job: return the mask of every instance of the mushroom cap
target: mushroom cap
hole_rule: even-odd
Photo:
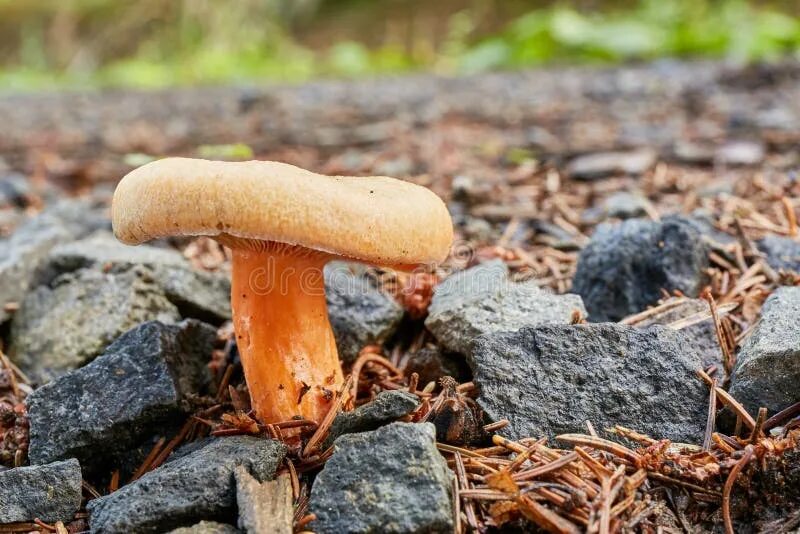
[[[447,208],[439,197],[425,187],[387,177],[324,176],[284,163],[267,161],[225,162],[185,158],[168,158],[149,163],[130,172],[119,183],[113,196],[112,219],[115,236],[124,243],[137,244],[166,236],[197,235],[217,236],[225,243],[250,240],[286,243],[382,265],[409,265],[434,263],[446,259],[453,237],[452,223]]]

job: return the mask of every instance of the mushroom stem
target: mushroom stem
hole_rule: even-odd
[[[334,338],[328,317],[324,286],[323,268],[330,256],[307,249],[261,241],[261,247],[233,248],[232,309],[238,347],[255,414],[264,423],[274,423],[298,416],[318,422],[324,418],[343,379]]]

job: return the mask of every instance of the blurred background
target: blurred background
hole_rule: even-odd
[[[789,0],[762,2],[739,0],[609,0],[558,2],[522,0],[273,0],[144,0],[125,2],[113,0],[0,0],[0,90],[7,92],[92,87],[158,87],[253,82],[295,82],[324,77],[358,77],[418,71],[452,75],[553,64],[600,64],[674,57],[723,58],[742,62],[796,56],[800,51],[800,2]]]

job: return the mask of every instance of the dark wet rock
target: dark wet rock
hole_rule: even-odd
[[[374,286],[366,276],[352,272],[346,264],[335,262],[325,267],[326,295],[329,317],[335,336],[340,358],[345,362],[352,362],[364,346],[371,344],[380,344],[391,336],[396,330],[403,316],[403,311],[399,304],[387,294]]]
[[[492,420],[507,418],[511,424],[499,432],[515,439],[532,436],[554,436],[562,433],[585,432],[587,419],[598,431],[620,424],[655,437],[695,443],[703,437],[707,408],[707,390],[694,374],[701,366],[701,356],[694,352],[681,334],[658,326],[642,329],[608,323],[584,325],[555,325],[521,329],[517,332],[487,334],[476,341],[470,361],[479,391],[478,403]]]
[[[204,447],[170,461],[109,495],[90,501],[87,506],[90,516],[89,522],[92,533],[102,534],[128,532],[156,533],[193,524],[203,519],[230,523],[235,518],[236,502],[234,472],[235,466],[244,466],[259,482],[272,479],[286,452],[285,446],[276,441],[246,436],[236,436],[211,440]]]
[[[766,257],[766,261],[773,269],[800,272],[800,242],[788,237],[769,235],[755,243],[758,248]]]
[[[201,521],[198,523],[188,527],[182,527],[172,530],[167,534],[240,534],[241,531],[232,525],[228,524],[211,521]]]
[[[759,407],[766,407],[773,414],[800,400],[800,331],[797,327],[800,316],[800,287],[781,287],[771,294],[763,306],[761,319],[750,336],[743,344],[738,354],[729,392],[752,414],[757,414]]]
[[[637,176],[647,172],[657,161],[657,155],[654,151],[646,149],[629,152],[614,152],[596,153],[579,156],[571,161],[567,167],[567,172],[571,177],[581,180],[592,180],[618,174],[623,174]]]
[[[144,267],[135,267],[125,271],[104,273],[96,270],[84,269],[58,277],[50,286],[40,286],[26,296],[14,318],[11,329],[11,356],[34,381],[46,382],[92,360],[124,332],[146,321],[157,320],[168,323],[178,321],[180,317],[178,310],[167,298],[155,279],[152,271]]]
[[[86,468],[102,467],[103,463],[123,456],[157,430],[179,422],[189,408],[186,404],[187,398],[200,392],[210,380],[207,366],[216,336],[214,327],[192,320],[188,320],[176,325],[166,325],[155,321],[146,323],[122,335],[102,355],[81,369],[73,371],[35,390],[28,398],[28,414],[30,422],[30,445],[29,456],[32,463],[44,463],[63,458],[78,457]]]
[[[532,282],[515,283],[508,278],[508,267],[500,260],[492,260],[453,275],[437,286],[429,310],[429,315],[424,324],[447,350],[467,354],[474,339],[483,334],[490,332],[517,330],[521,327],[545,324],[569,324],[575,309],[585,316],[585,311],[581,298],[576,295],[555,295],[540,288]]]
[[[419,377],[419,383],[423,385],[437,381],[444,376],[451,376],[457,379],[460,383],[471,380],[471,374],[462,354],[444,352],[438,346],[428,346],[407,355],[402,365],[407,377],[416,372]]]
[[[453,517],[451,489],[453,476],[435,445],[435,430],[432,424],[394,423],[374,431],[343,436],[336,440],[334,453],[316,479],[311,491],[310,510],[318,519],[311,525],[313,530],[321,534],[346,532],[357,533],[377,532],[398,533],[448,533],[453,531]]]
[[[676,289],[691,297],[697,296],[706,279],[706,270],[709,264],[709,246],[697,229],[683,217],[669,217],[659,221],[629,220],[617,225],[602,224],[598,227],[590,242],[582,251],[579,257],[572,290],[583,298],[591,322],[616,321],[628,315],[641,311],[662,297],[662,289],[671,292]]]
[[[714,158],[721,163],[729,165],[740,166],[753,166],[762,163],[765,157],[765,148],[761,143],[748,141],[733,141],[724,145],[717,150]]]
[[[340,435],[373,430],[390,423],[410,413],[419,406],[420,401],[416,395],[403,391],[385,391],[378,394],[374,400],[359,407],[352,411],[339,413],[334,420],[323,448],[329,447]]]
[[[49,284],[59,275],[86,268],[123,271],[138,265],[146,266],[154,271],[154,279],[162,288],[167,298],[177,306],[183,317],[192,317],[216,324],[231,318],[229,277],[223,273],[214,273],[193,269],[187,260],[176,250],[145,245],[133,247],[122,244],[109,233],[98,233],[82,240],[55,246],[37,273],[36,280],[38,284]]]
[[[70,521],[80,507],[82,495],[82,481],[81,466],[76,459],[69,460],[38,466],[18,467],[0,472],[0,524],[16,522],[30,522],[37,518],[47,522]]]
[[[649,204],[647,198],[640,194],[623,191],[619,191],[607,197],[603,203],[603,209],[607,217],[626,219],[638,217],[644,215],[647,211]]]
[[[704,368],[713,365],[722,365],[722,354],[713,320],[709,312],[709,306],[707,302],[701,299],[682,299],[678,304],[635,324],[636,327],[646,327],[657,324],[666,326],[673,325],[680,325],[679,330],[690,345],[692,349],[700,354]]]

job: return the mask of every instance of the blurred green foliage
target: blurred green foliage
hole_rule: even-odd
[[[177,85],[261,81],[300,81],[315,77],[350,77],[425,69],[446,75],[559,63],[606,63],[670,56],[728,58],[741,61],[770,60],[800,53],[800,24],[789,6],[779,4],[765,5],[741,0],[642,0],[631,2],[600,2],[602,9],[579,9],[568,3],[528,3],[518,0],[515,13],[487,28],[484,20],[502,6],[503,0],[450,1],[452,10],[438,17],[445,22],[434,28],[401,28],[401,37],[390,35],[392,11],[381,12],[381,3],[352,0],[140,0],[132,3],[113,0],[0,0],[0,90],[98,86],[159,87]],[[343,9],[369,11],[368,24],[352,25],[346,17],[336,18]],[[410,10],[431,8],[434,4],[409,0]],[[386,5],[404,4],[403,0],[392,0]]]

